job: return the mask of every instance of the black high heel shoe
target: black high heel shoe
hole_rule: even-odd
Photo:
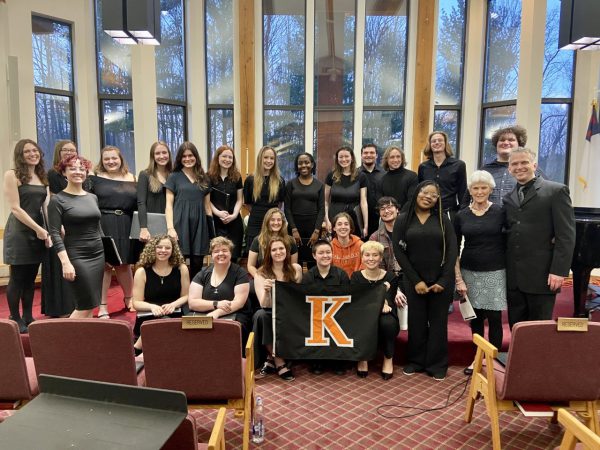
[[[393,372],[391,373],[387,373],[382,371],[381,374],[382,379],[386,381],[391,379],[393,376]]]
[[[356,373],[356,375],[360,378],[365,378],[367,377],[369,373],[367,369],[367,371],[358,370],[357,368]]]

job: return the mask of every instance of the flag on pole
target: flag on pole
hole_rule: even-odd
[[[597,111],[597,105],[595,101],[592,106],[592,112],[589,123],[578,177],[578,181],[576,189],[576,206],[600,208],[600,126],[598,122]]]

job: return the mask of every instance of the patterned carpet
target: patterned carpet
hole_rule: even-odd
[[[274,375],[257,381],[257,395],[264,397],[266,437],[264,444],[251,447],[267,449],[491,449],[491,431],[482,400],[476,404],[473,423],[464,423],[465,395],[447,408],[406,418],[392,417],[417,413],[416,409],[402,409],[400,405],[430,409],[445,405],[451,389],[451,403],[463,393],[466,378],[462,373],[462,367],[451,367],[446,381],[438,382],[421,373],[410,377],[402,375],[400,367],[395,367],[396,375],[389,381],[383,381],[378,374],[379,367],[372,367],[368,378],[360,379],[350,372],[342,377],[328,372],[318,376],[309,373],[304,365],[294,367],[296,378],[295,382],[283,382]],[[562,428],[543,418],[525,418],[518,413],[501,413],[501,438],[504,449],[548,449],[558,445],[562,437]],[[226,425],[226,439],[228,448],[241,448],[242,426],[230,411]],[[207,442],[215,412],[195,411],[200,440]]]

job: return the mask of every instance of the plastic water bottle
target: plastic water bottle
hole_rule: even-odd
[[[264,414],[263,402],[262,397],[258,396],[256,399],[256,403],[254,411],[252,431],[252,441],[255,445],[264,442],[265,437]]]

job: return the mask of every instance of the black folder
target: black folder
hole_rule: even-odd
[[[211,202],[220,210],[224,210],[229,212],[230,203],[230,199],[231,195],[224,191],[214,187],[211,187]]]
[[[105,260],[109,265],[115,266],[122,265],[123,263],[113,238],[109,236],[103,236],[102,239],[103,246],[104,248]]]

